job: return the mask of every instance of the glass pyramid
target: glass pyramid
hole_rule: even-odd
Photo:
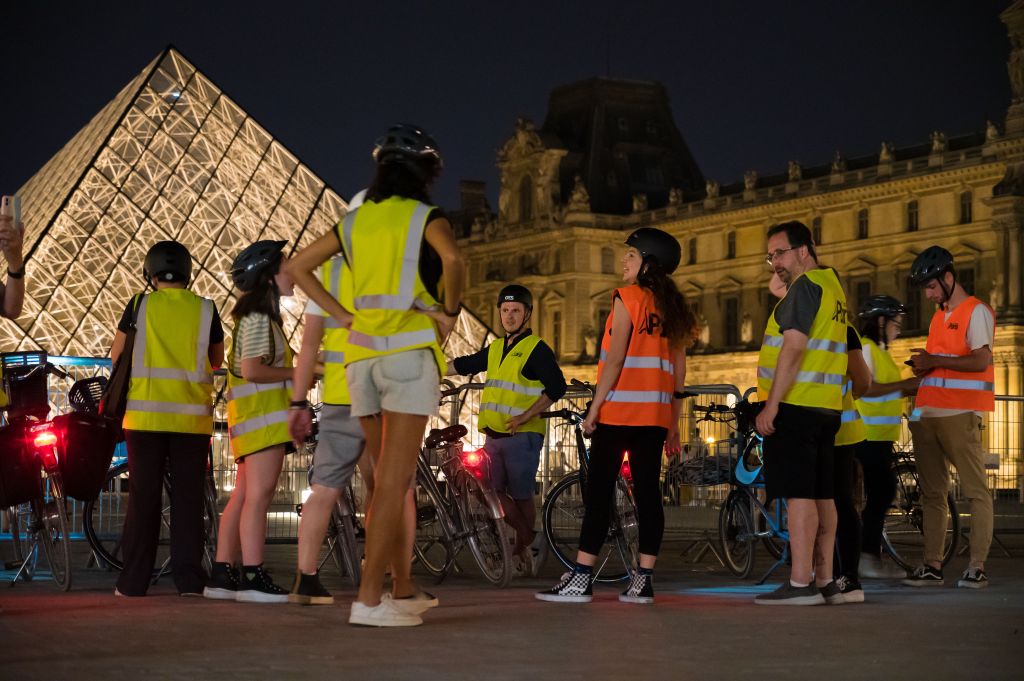
[[[173,48],[169,46],[106,106],[20,190],[26,222],[27,288],[23,314],[15,321],[0,319],[0,348],[44,349],[51,354],[106,357],[119,318],[131,295],[146,288],[141,273],[145,252],[156,241],[174,238],[187,246],[194,257],[192,290],[215,301],[226,325],[234,302],[229,272],[232,259],[245,246],[258,239],[283,239],[293,248],[305,246],[336,223],[345,212],[347,203]],[[299,326],[304,300],[297,296],[284,304],[285,331],[293,339]]]

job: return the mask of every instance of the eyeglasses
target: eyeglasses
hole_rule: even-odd
[[[779,249],[773,252],[769,252],[766,256],[766,263],[770,266],[772,265],[774,260],[784,253],[789,251],[794,250],[799,247],[789,247],[791,248]]]

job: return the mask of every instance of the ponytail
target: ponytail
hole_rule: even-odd
[[[662,335],[667,338],[671,347],[675,349],[687,347],[692,342],[697,324],[695,317],[686,301],[685,297],[672,278],[663,271],[656,261],[645,258],[637,279],[637,284],[652,291],[657,309],[661,317]]]

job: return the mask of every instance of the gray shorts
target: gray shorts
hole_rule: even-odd
[[[347,366],[346,375],[352,403],[352,415],[358,417],[380,414],[384,410],[397,413],[431,416],[438,413],[440,394],[438,368],[432,351],[428,347],[356,361]]]
[[[314,455],[312,470],[309,477],[310,483],[337,489],[343,488],[349,483],[365,443],[363,431],[357,418],[353,417],[349,406],[324,404],[320,414],[318,439]]]

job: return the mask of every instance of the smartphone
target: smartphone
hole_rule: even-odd
[[[13,195],[15,196],[3,196],[0,200],[0,215],[6,215],[12,217],[15,226],[21,222],[21,196]]]
[[[914,363],[913,360],[907,360],[903,363],[906,365],[912,367],[914,367]]]

